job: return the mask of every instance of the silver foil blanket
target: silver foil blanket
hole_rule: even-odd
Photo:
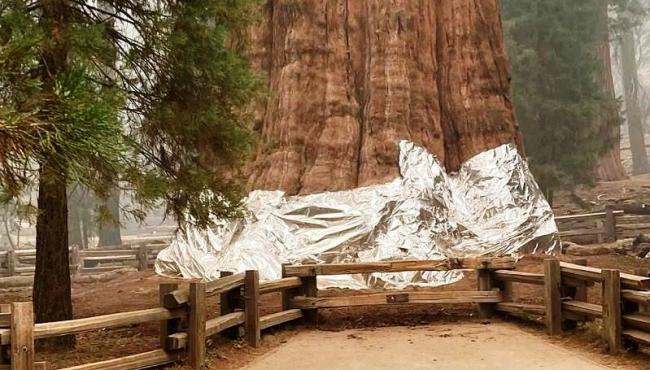
[[[399,144],[400,152],[399,162],[401,177],[389,183],[346,191],[324,193],[302,196],[286,196],[282,191],[252,191],[245,201],[246,217],[240,220],[220,221],[210,230],[188,229],[178,233],[171,245],[159,253],[155,265],[156,273],[167,276],[213,280],[218,278],[221,271],[239,272],[249,269],[258,269],[263,280],[281,278],[281,264],[342,263],[393,260],[431,260],[458,257],[515,255],[525,253],[553,253],[560,244],[552,210],[540,191],[526,163],[511,144],[483,152],[467,161],[456,174],[448,175],[436,157],[413,143],[404,141]],[[333,286],[357,289],[371,287],[402,288],[409,285],[432,286],[451,283],[463,276],[461,271],[431,272],[379,273],[360,276],[335,276],[319,280],[319,286]]]

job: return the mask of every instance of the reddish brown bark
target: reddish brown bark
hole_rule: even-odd
[[[498,0],[475,1],[465,0],[398,0],[390,2],[376,0],[276,1],[267,4],[265,21],[253,33],[252,63],[268,74],[271,96],[259,113],[258,130],[263,141],[250,168],[249,187],[253,189],[281,189],[293,194],[346,189],[389,181],[398,176],[397,145],[403,139],[411,140],[425,147],[443,160],[449,170],[456,170],[463,161],[484,150],[506,143],[516,143],[521,149],[521,140],[509,98],[509,73],[504,46]]]
[[[608,5],[608,0],[600,0],[602,12],[600,32],[595,49],[595,53],[598,58],[600,70],[598,82],[604,97],[610,104],[606,104],[603,112],[597,116],[595,124],[601,131],[601,136],[611,143],[611,148],[600,159],[596,166],[595,171],[596,179],[604,181],[613,181],[625,179],[627,177],[621,161],[620,140],[620,121],[616,108],[616,95],[612,71],[610,48]]]
[[[47,163],[43,163],[40,172],[38,203],[38,213],[36,227],[36,258],[33,291],[33,300],[35,312],[35,321],[39,323],[69,320],[73,318],[71,294],[71,277],[70,279],[67,223],[68,219],[67,198],[67,190],[65,180],[61,178],[60,174]],[[56,338],[48,339],[48,344],[66,347],[74,345],[75,341],[74,335]]]
[[[38,212],[36,226],[36,258],[33,291],[33,300],[36,323],[70,320],[73,316],[72,307],[68,241],[67,178],[65,167],[55,160],[45,160],[40,165],[38,191]],[[49,41],[41,56],[41,80],[47,103],[40,113],[43,122],[48,122],[51,110],[48,104],[56,104],[56,90],[57,78],[66,72],[68,53],[67,44],[63,37],[70,16],[68,4],[63,0],[48,0],[42,2],[42,16],[40,21],[47,34]],[[47,343],[53,346],[71,347],[76,343],[73,335],[47,339]]]

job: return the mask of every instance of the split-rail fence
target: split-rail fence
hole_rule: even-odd
[[[138,369],[184,361],[197,370],[206,363],[206,339],[220,333],[236,337],[241,330],[248,345],[259,346],[263,330],[299,319],[309,323],[316,322],[319,309],[358,306],[476,303],[481,316],[488,317],[500,312],[509,315],[542,317],[549,333],[555,335],[574,327],[576,322],[599,318],[603,321],[603,337],[612,353],[616,353],[626,346],[650,345],[650,277],[623,273],[610,269],[601,269],[560,261],[554,258],[544,259],[544,274],[515,271],[516,260],[508,257],[497,258],[464,258],[433,261],[392,261],[371,263],[305,265],[284,265],[282,279],[261,282],[258,271],[253,270],[235,274],[224,273],[221,279],[211,282],[191,282],[188,287],[173,283],[160,284],[160,306],[148,309],[51,323],[34,323],[31,303],[15,303],[0,307],[0,369],[26,370],[47,368],[47,363],[35,361],[34,340],[149,322],[160,322],[160,340],[158,349],[95,363],[75,366],[67,370],[114,369]],[[318,296],[317,276],[385,272],[422,271],[445,271],[471,268],[478,271],[477,289],[472,291],[401,290],[348,296]],[[544,294],[543,306],[512,302],[512,284],[531,284],[543,287]],[[280,312],[260,316],[261,296],[278,292],[282,293],[282,307]],[[601,304],[587,303],[587,287],[599,283],[602,288]],[[218,297],[220,302],[216,318],[208,319],[208,300]]]
[[[556,216],[555,219],[559,231],[560,237],[564,240],[572,241],[581,244],[614,242],[618,240],[637,237],[640,233],[650,235],[650,207],[638,207],[622,210],[608,209],[604,211],[582,214],[560,216]]]
[[[142,242],[134,245],[123,245],[118,248],[80,249],[76,246],[70,247],[70,271],[74,274],[81,273],[86,274],[101,273],[127,267],[136,267],[140,271],[144,271],[152,267],[158,253],[170,244],[165,242]],[[14,249],[16,250],[0,251],[0,276],[11,276],[30,275],[34,273],[35,269],[36,249]]]

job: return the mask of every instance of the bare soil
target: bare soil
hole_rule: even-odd
[[[375,328],[353,329],[340,332],[303,332],[289,339],[287,343],[256,360],[244,370],[285,370],[298,363],[303,368],[315,370],[342,369],[359,369],[388,370],[405,368],[446,370],[463,369],[500,369],[509,370],[522,369],[589,370],[606,368],[584,355],[565,349],[542,338],[523,331],[513,324],[504,322],[485,323],[475,322],[441,323],[412,327]]]
[[[558,192],[555,196],[553,207],[556,215],[563,215],[587,213],[593,211],[602,211],[607,206],[612,206],[619,208],[626,206],[637,206],[643,204],[650,204],[650,173],[645,175],[635,176],[620,181],[604,182],[598,183],[593,186],[581,186],[572,191],[564,191]]]

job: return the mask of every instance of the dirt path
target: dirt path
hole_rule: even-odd
[[[247,366],[244,370],[282,370],[299,367],[314,370],[339,369],[362,370],[390,370],[403,368],[416,369],[526,369],[530,370],[543,369],[565,370],[609,369],[584,356],[562,348],[543,339],[523,331],[513,324],[503,323],[484,325],[477,323],[437,324],[419,327],[400,327],[348,330],[337,332],[311,331],[301,332],[276,349]]]

